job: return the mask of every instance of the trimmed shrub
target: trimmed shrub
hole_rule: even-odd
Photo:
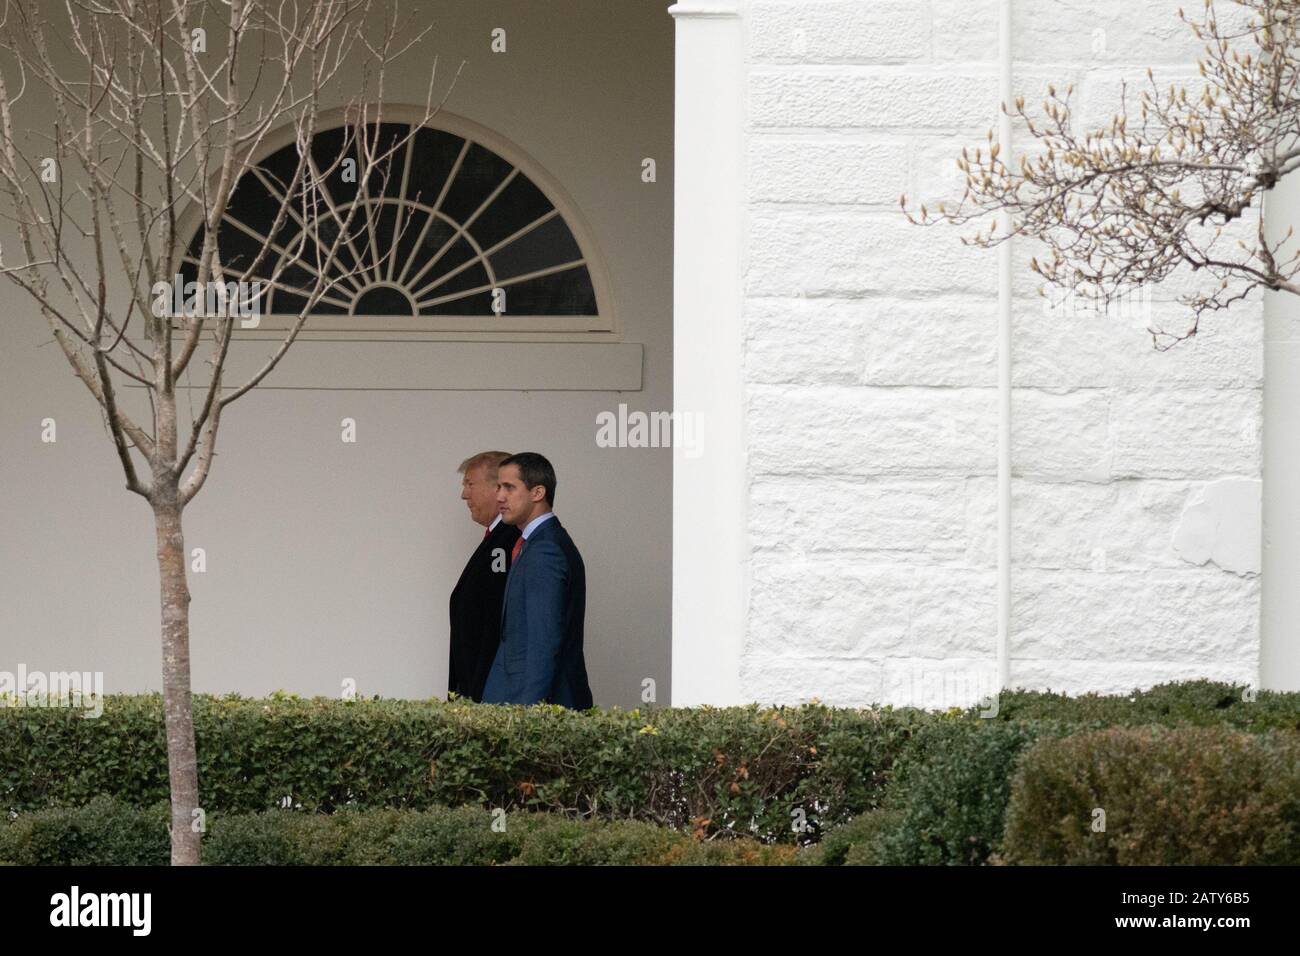
[[[853,857],[887,865],[975,865],[983,863],[1001,844],[1012,773],[1020,754],[1041,735],[1066,735],[1069,726],[1049,721],[1026,722],[943,720],[922,729],[901,761],[882,803],[891,813],[892,828],[874,827],[870,850]]]
[[[843,866],[866,866],[885,865],[888,859],[884,847],[884,840],[902,828],[904,820],[904,811],[880,808],[861,817],[857,834],[858,838],[852,842],[844,856]]]
[[[1298,727],[1300,695],[1259,691],[1253,698],[1237,685],[1193,680],[1127,696],[1074,698],[1023,691],[1002,693],[997,718],[979,718],[977,708],[936,714],[909,708],[749,707],[574,711],[545,705],[524,707],[437,701],[302,699],[280,693],[266,699],[194,696],[201,801],[210,818],[269,810],[288,800],[305,811],[420,809],[461,805],[637,820],[671,827],[713,843],[739,836],[793,844],[811,844],[845,823],[887,808],[894,814],[860,824],[875,836],[852,856],[898,863],[978,863],[997,851],[1015,757],[1042,732],[1055,736],[1112,725],[1225,726],[1259,733]],[[74,709],[0,708],[0,809],[23,813],[45,807],[82,805],[103,794],[140,807],[168,800],[168,784],[161,695],[107,696],[103,716],[86,720]],[[442,836],[436,821],[414,831],[396,830],[415,852],[464,852],[462,841]],[[848,860],[851,830],[823,857],[830,863]],[[493,854],[499,840],[471,852]],[[892,836],[881,823],[902,820]],[[334,853],[324,841],[312,853]]]
[[[563,865],[567,866],[632,865],[661,862],[672,847],[691,842],[690,838],[673,830],[638,821],[625,820],[602,823],[560,818],[525,833],[519,855],[510,862],[514,865]]]
[[[709,836],[709,820],[697,821],[694,839],[682,832],[634,820],[575,819],[571,814],[496,810],[476,805],[425,810],[344,808],[331,815],[301,810],[275,810],[252,814],[213,813],[203,847],[204,863],[239,865],[493,864],[538,865],[887,865],[1008,863],[1074,863],[1130,865],[1300,863],[1300,735],[1285,732],[1250,735],[1221,728],[1147,726],[1076,733],[1067,722],[975,720],[952,714],[938,717],[914,733],[877,806],[826,832],[818,845],[766,844],[745,837]],[[165,864],[169,856],[166,802],[141,810],[104,796],[82,807],[56,807],[23,814],[0,826],[0,864]],[[1105,831],[1091,831],[1095,807],[1106,810]]]
[[[205,864],[226,865],[257,865],[284,866],[307,865],[309,853],[305,848],[315,846],[315,839],[322,836],[330,818],[313,814],[300,815],[288,810],[224,817],[213,816],[202,846],[202,859]]]
[[[425,810],[345,810],[329,814],[280,809],[253,814],[214,816],[202,845],[202,861],[208,865],[292,866],[361,865],[772,865],[794,862],[800,850],[792,845],[764,845],[746,837],[702,842],[673,830],[638,821],[577,820],[562,815],[521,811],[502,816],[474,806]],[[85,808],[45,808],[0,826],[0,863],[31,865],[166,865],[170,857],[165,804],[144,811],[101,797]]]
[[[684,839],[672,845],[659,862],[674,866],[773,866],[798,864],[811,848],[802,848],[788,844],[765,844],[743,838],[705,841]]]
[[[799,862],[805,865],[833,866],[846,865],[876,865],[882,862],[881,842],[885,836],[898,830],[902,824],[902,811],[882,807],[868,812],[841,826],[828,831],[816,845],[808,848]]]
[[[1006,833],[1005,861],[1022,864],[1213,865],[1300,864],[1300,736],[1288,733],[1253,735],[1217,728],[1147,728],[1115,728],[1040,742],[1025,754],[1013,782]],[[1104,831],[1093,831],[1094,810],[1104,810]]]
[[[507,863],[521,852],[525,836],[552,823],[555,819],[549,814],[524,812],[506,816],[506,829],[500,832],[492,828],[495,817],[491,812],[475,805],[451,809],[435,808],[425,811],[403,813],[388,842],[389,863],[400,865],[491,865]]]
[[[266,700],[194,696],[201,801],[209,814],[259,811],[278,807],[285,798],[306,810],[329,812],[349,808],[419,809],[462,804],[638,819],[713,836],[741,835],[795,842],[875,806],[893,761],[915,728],[931,718],[922,711],[837,709],[814,704],[791,708],[750,707],[578,712],[544,704],[528,708],[455,702],[304,700],[282,695]],[[168,798],[168,781],[160,695],[108,696],[102,717],[87,720],[69,709],[0,708],[0,806],[13,811],[81,804],[103,793],[140,806]],[[791,824],[800,809],[810,828],[802,837]]]
[[[877,809],[826,835],[827,847],[822,854],[807,861],[835,865],[1000,864],[1013,776],[1027,749],[1040,738],[1060,739],[1076,732],[1114,726],[1166,725],[1175,727],[1228,726],[1259,733],[1300,727],[1300,694],[1261,691],[1251,697],[1244,686],[1193,680],[1179,684],[1166,684],[1126,696],[1083,695],[1075,698],[1039,692],[1019,691],[1001,693],[997,717],[979,718],[980,707],[939,716],[918,730],[899,759]]]
[[[86,866],[113,865],[167,865],[170,861],[170,806],[166,802],[147,808],[129,807],[110,797],[100,795],[82,807],[60,807],[24,815],[0,825],[0,861],[17,865],[63,865]]]
[[[1072,697],[1061,694],[1020,690],[1003,692],[998,699],[998,715],[990,720],[1013,721],[1048,719],[1066,721],[1079,727],[1095,728],[1157,724],[1167,726],[1220,726],[1254,733],[1281,730],[1300,731],[1300,692],[1251,691],[1248,686],[1203,680],[1162,684],[1126,695],[1101,695],[1090,693]],[[980,708],[970,708],[965,713],[973,718]]]

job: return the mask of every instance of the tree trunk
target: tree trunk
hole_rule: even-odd
[[[198,806],[198,788],[195,738],[192,720],[188,612],[190,600],[187,578],[180,505],[174,488],[169,491],[158,489],[154,504],[161,597],[161,632],[164,706],[171,801],[171,865],[199,865],[201,833],[194,828],[194,811]]]

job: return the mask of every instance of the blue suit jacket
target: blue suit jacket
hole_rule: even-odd
[[[553,703],[576,709],[587,709],[593,705],[583,654],[583,631],[585,611],[585,568],[578,550],[556,516],[538,525],[526,540],[508,575],[502,610],[501,641],[483,692],[483,703]]]

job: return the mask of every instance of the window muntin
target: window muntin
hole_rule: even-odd
[[[314,307],[306,328],[322,330],[444,330],[529,332],[612,331],[599,264],[583,250],[592,248],[580,216],[545,172],[499,139],[465,130],[422,127],[386,161],[387,178],[379,168],[372,174],[367,197],[336,168],[326,179],[311,227],[304,222],[298,192],[268,254],[250,279],[268,280],[306,229],[306,248],[281,273],[278,286],[269,290],[262,311],[270,329],[287,324],[306,303],[299,291],[316,278],[316,245],[322,258],[354,203],[364,201],[332,262],[324,262],[326,277],[340,280]],[[240,178],[217,236],[226,271],[246,270],[270,229],[297,162],[296,145],[291,141],[267,154]],[[346,128],[340,124],[316,134],[309,150],[316,170],[330,168],[344,149]],[[387,122],[366,129],[382,151],[410,130],[409,123]],[[182,276],[194,280],[204,232],[200,222],[183,259]],[[504,290],[503,312],[494,312],[492,289]],[[354,142],[342,154],[360,162]]]

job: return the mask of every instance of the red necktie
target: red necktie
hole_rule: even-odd
[[[517,559],[522,549],[525,539],[521,536],[515,543],[513,547],[511,557],[512,563]]]
[[[489,536],[491,532],[490,528],[486,529],[485,528],[484,539],[485,539]]]

